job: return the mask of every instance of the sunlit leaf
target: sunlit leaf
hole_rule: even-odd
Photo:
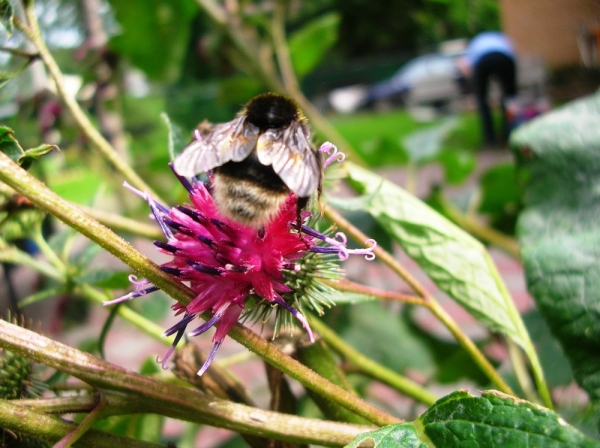
[[[365,208],[403,249],[412,258],[417,262],[438,287],[463,306],[478,320],[492,329],[508,336],[524,348],[529,346],[529,338],[512,300],[492,260],[482,244],[415,197],[394,184],[371,172],[350,163],[346,163],[350,180],[362,194],[373,195],[371,200]]]

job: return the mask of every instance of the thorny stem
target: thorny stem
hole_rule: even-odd
[[[428,301],[426,306],[429,310],[451,333],[460,345],[467,351],[474,361],[488,377],[498,390],[510,395],[516,396],[515,392],[508,385],[498,373],[488,360],[467,335],[462,330],[458,324],[452,318],[441,306],[437,301],[432,298]]]
[[[0,179],[41,208],[49,212],[114,255],[167,294],[186,306],[195,296],[188,288],[174,279],[136,250],[128,243],[69,203],[52,192],[43,184],[20,167],[4,154],[0,152]],[[302,364],[286,355],[255,333],[240,324],[236,324],[228,333],[232,338],[260,356],[272,365],[297,380],[306,387],[337,403],[379,425],[384,425],[398,422],[397,418],[392,416],[326,380]]]
[[[428,299],[428,293],[420,283],[399,263],[395,259],[391,254],[378,245],[373,251],[377,258],[389,267],[404,280],[417,295],[424,299]],[[338,226],[345,233],[360,244],[370,238],[353,225],[335,210],[329,206],[324,206],[324,215]]]
[[[142,191],[148,191],[156,200],[161,199],[116,152],[110,144],[94,126],[74,98],[68,94],[65,88],[63,76],[57,64],[42,38],[33,2],[25,2],[25,13],[29,27],[15,17],[15,25],[27,36],[37,49],[39,54],[55,82],[57,91],[62,100],[83,132],[90,140],[103,156],[129,183]]]
[[[431,406],[437,399],[434,395],[420,385],[405,377],[363,355],[355,349],[349,345],[322,322],[318,319],[313,319],[310,319],[310,325],[317,331],[330,347],[341,355],[361,372],[370,376],[386,384],[404,394],[418,401]]]
[[[427,301],[419,297],[378,289],[357,283],[344,279],[337,281],[333,281],[325,279],[319,279],[320,282],[340,291],[353,292],[383,299],[405,303],[413,305],[418,305],[425,306]]]
[[[84,381],[99,389],[107,400],[106,415],[117,415],[141,413],[153,413],[192,422],[226,428],[240,433],[260,435],[275,439],[318,444],[325,446],[342,446],[348,443],[361,432],[365,432],[369,427],[299,417],[268,411],[207,396],[199,391],[162,382],[121,368],[70,347],[4,321],[0,321],[0,346],[38,362],[60,370]],[[114,446],[133,446],[116,442]],[[0,420],[3,418],[0,399]],[[82,446],[96,446],[89,444]]]
[[[450,332],[461,346],[466,350],[476,363],[498,389],[505,393],[515,396],[516,395],[501,377],[492,365],[472,341],[461,329],[457,324],[415,278],[410,275],[394,258],[391,254],[386,251],[379,246],[377,246],[374,251],[378,259],[391,268],[395,272],[424,300],[422,305],[431,311]],[[324,211],[325,216],[337,225],[343,231],[357,242],[362,242],[368,239],[368,237],[344,218],[336,211],[329,206],[325,206]]]
[[[77,428],[68,434],[55,444],[53,448],[69,448],[83,436],[84,436],[89,429],[99,420],[105,417],[104,412],[106,405],[106,403],[101,394],[95,394],[96,402],[94,408],[87,414],[83,420],[77,427]]]
[[[134,219],[127,218],[119,215],[90,207],[82,205],[79,205],[80,209],[96,220],[114,231],[123,232],[153,240],[158,240],[163,238],[164,236],[159,227],[154,224],[147,224]]]
[[[55,441],[77,428],[75,424],[67,422],[56,416],[52,416],[45,413],[33,410],[26,406],[18,405],[19,401],[0,400],[0,420],[4,429],[20,434],[26,434],[39,439]],[[81,438],[82,446],[92,446],[96,448],[113,448],[118,446],[132,448],[164,448],[164,445],[111,434],[107,432],[92,429]]]

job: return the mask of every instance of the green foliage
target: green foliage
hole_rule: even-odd
[[[471,446],[476,447],[496,446],[500,444],[510,447],[540,447],[564,448],[577,446],[583,448],[600,446],[599,442],[584,435],[568,424],[554,412],[525,401],[493,391],[483,392],[479,398],[462,391],[457,391],[439,400],[413,423],[407,423],[385,427],[374,432],[362,434],[346,448],[359,448],[361,441],[372,439],[376,448],[408,447],[434,447],[447,448]]]
[[[525,348],[529,339],[511,299],[508,295],[505,287],[487,253],[480,243],[417,199],[392,183],[373,173],[348,163],[349,179],[359,191],[372,196],[365,208],[403,249],[412,258],[421,266],[438,287],[467,309],[480,321],[492,329],[503,333]]]
[[[597,230],[600,211],[598,167],[600,163],[600,94],[574,102],[520,128],[511,139],[525,183],[525,209],[519,218],[517,231],[520,239],[529,289],[553,332],[560,342],[571,363],[576,379],[595,402],[600,398],[600,321],[599,317],[600,307],[600,235]]]
[[[14,131],[8,127],[0,125],[0,151],[6,154],[25,169],[28,169],[34,161],[49,153],[54,149],[59,149],[54,145],[50,145],[44,144],[37,147],[26,150],[24,150],[14,136]]]
[[[396,371],[402,372],[412,368],[430,376],[434,370],[434,361],[430,348],[425,340],[414,333],[404,316],[397,316],[379,302],[356,304],[330,311],[333,316],[332,321],[339,332],[350,344],[364,354]],[[402,341],[402,350],[398,352],[396,344],[392,341]]]
[[[150,78],[158,80],[173,80],[179,75],[179,67],[183,58],[189,33],[189,26],[193,17],[197,12],[197,6],[193,0],[172,1],[164,0],[130,0],[126,1],[110,0],[111,6],[117,20],[121,27],[121,33],[110,40],[110,48],[123,57],[129,58],[134,65],[144,71]]]
[[[339,14],[333,12],[323,15],[315,19],[307,24],[290,36],[289,43],[289,50],[295,72],[298,78],[302,78],[316,68],[316,67],[336,42],[338,37],[337,31],[340,20]]]
[[[4,28],[9,37],[12,36],[14,29],[14,22],[13,24],[14,16],[14,11],[10,2],[10,0],[0,0],[0,23]]]

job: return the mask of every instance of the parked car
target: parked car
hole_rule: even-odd
[[[439,53],[432,53],[423,55],[411,60],[404,65],[392,76],[385,80],[369,86],[350,86],[332,91],[329,96],[330,103],[337,111],[346,113],[361,107],[377,107],[383,105],[395,106],[400,105],[408,107],[427,104],[439,106],[450,102],[462,96],[462,80],[456,61],[456,56],[451,56]]]
[[[398,72],[388,79],[373,85],[368,90],[364,102],[367,106],[383,101],[409,106],[425,104],[441,105],[461,97],[461,78],[455,57],[432,53],[415,58],[404,65]]]

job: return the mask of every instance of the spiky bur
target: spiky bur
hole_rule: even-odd
[[[28,398],[37,398],[47,389],[47,385],[39,378],[39,366],[35,366],[28,358],[0,348],[0,399],[9,400]],[[0,446],[5,447],[32,447],[39,448],[51,446],[43,441],[9,431],[0,428]],[[11,317],[9,316],[6,320],[16,325],[27,327],[23,318]]]
[[[369,240],[369,249],[347,249],[345,235],[339,233],[331,237],[312,228],[303,222],[299,233],[297,222],[297,198],[291,193],[278,213],[265,227],[258,230],[231,220],[221,214],[210,193],[210,182],[205,184],[196,179],[190,181],[174,173],[188,191],[191,203],[170,209],[156,202],[148,195],[125,184],[131,190],[146,200],[167,241],[156,241],[155,244],[162,253],[172,256],[172,260],[162,265],[162,269],[186,283],[197,295],[187,306],[176,303],[171,308],[183,318],[166,332],[166,336],[175,335],[173,345],[161,361],[164,369],[169,357],[186,331],[188,325],[206,311],[213,316],[190,332],[189,336],[198,336],[215,325],[214,345],[198,375],[203,374],[210,365],[229,330],[240,319],[266,319],[275,307],[278,311],[275,325],[288,324],[295,318],[305,328],[311,341],[315,339],[302,310],[308,307],[321,315],[323,308],[331,305],[329,288],[316,280],[320,278],[337,279],[342,274],[334,259],[345,260],[351,254],[361,254],[372,260],[375,241]],[[137,285],[136,291],[104,304],[120,303],[156,291],[157,287],[131,276],[131,281]],[[334,160],[340,160],[336,149],[325,162],[325,167]],[[336,147],[330,144],[322,145],[322,151],[328,153]],[[301,220],[306,221],[312,214],[304,213]]]

